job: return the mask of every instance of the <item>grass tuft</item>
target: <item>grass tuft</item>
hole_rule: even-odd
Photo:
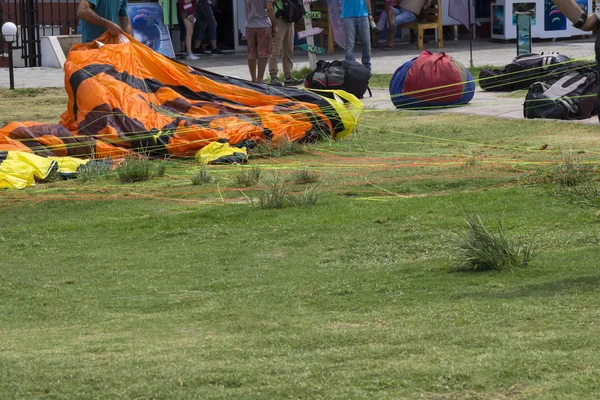
[[[83,165],[78,168],[78,177],[81,181],[85,182],[92,181],[105,177],[111,172],[112,168],[112,163],[109,161],[104,161],[90,160],[87,164]]]
[[[311,170],[308,166],[306,166],[298,170],[294,171],[293,175],[293,179],[295,183],[301,184],[305,184],[317,182],[319,179],[319,175],[315,172]]]
[[[517,267],[527,265],[535,255],[535,245],[531,242],[527,243],[521,238],[514,240],[508,237],[501,222],[497,223],[497,231],[493,231],[484,225],[479,215],[475,217],[467,214],[465,218],[466,228],[462,234],[457,234],[455,261],[455,269],[465,271],[496,270],[511,270]]]
[[[164,162],[159,161],[154,164],[154,176],[157,177],[164,177],[164,176],[166,172],[166,163]]]
[[[121,165],[117,168],[117,172],[119,179],[122,183],[132,183],[150,180],[152,173],[152,162],[146,157],[133,157],[131,158],[126,158]]]
[[[237,187],[250,187],[255,185],[260,182],[262,171],[260,167],[254,166],[248,170],[242,165],[241,173],[235,175],[234,180]]]
[[[297,195],[289,196],[288,199],[291,205],[295,207],[306,207],[315,206],[321,197],[321,190],[315,185],[311,185],[306,187],[303,193]]]
[[[256,204],[259,208],[264,209],[279,209],[284,207],[288,201],[289,196],[286,191],[283,183],[281,179],[277,178],[274,182],[268,183],[260,194],[258,200]]]
[[[305,154],[306,150],[305,146],[296,141],[292,141],[283,137],[278,143],[268,142],[258,143],[252,152],[252,157],[265,158],[278,158],[292,155]]]
[[[215,182],[215,179],[210,170],[207,164],[202,164],[199,169],[198,172],[191,176],[191,180],[193,185],[197,185],[210,184]]]
[[[584,163],[581,158],[572,152],[562,153],[562,161],[553,172],[552,175],[554,184],[560,187],[573,187],[585,183],[591,182],[596,169],[594,165]]]

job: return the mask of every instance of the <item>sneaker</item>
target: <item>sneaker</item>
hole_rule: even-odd
[[[296,79],[292,77],[293,78],[286,78],[284,82],[284,85],[287,86],[296,86],[300,85],[304,83],[304,80],[298,79]]]
[[[200,48],[196,48],[198,49],[194,49],[193,52],[196,55],[210,55],[210,51],[209,53],[207,50]]]
[[[185,57],[186,60],[190,61],[194,61],[199,59],[199,57],[198,57],[192,53],[187,53]]]
[[[221,49],[217,48],[211,50],[210,54],[215,55],[223,55],[225,54]]]
[[[278,78],[271,78],[269,85],[274,86],[281,87],[282,85]]]

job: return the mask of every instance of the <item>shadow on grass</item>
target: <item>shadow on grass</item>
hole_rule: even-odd
[[[562,295],[570,293],[594,291],[597,291],[600,286],[600,275],[588,275],[583,276],[527,285],[521,286],[514,289],[499,289],[488,292],[479,291],[457,295],[458,298],[465,298],[469,297],[486,298],[511,299],[531,297],[547,297],[554,296],[558,294]]]

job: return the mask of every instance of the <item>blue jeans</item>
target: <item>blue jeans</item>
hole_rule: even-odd
[[[356,29],[358,31],[361,44],[362,56],[362,64],[371,70],[371,65],[370,61],[371,55],[370,32],[369,20],[367,16],[363,17],[356,17],[342,18],[344,26],[345,36],[346,41],[345,58],[347,60],[355,61],[354,52],[353,52],[355,41]]]
[[[216,36],[217,25],[211,5],[205,0],[200,0],[197,5],[196,13],[196,17],[197,21],[194,28],[194,39],[202,41],[207,37],[209,41],[216,41],[217,37]],[[208,35],[205,35],[205,33],[208,29]]]
[[[393,7],[391,7],[393,12],[395,13],[395,25],[397,26],[402,24],[411,22],[416,21],[417,18],[415,14],[409,11]],[[377,25],[377,29],[380,31],[383,31],[387,24],[388,19],[386,10],[381,12]]]

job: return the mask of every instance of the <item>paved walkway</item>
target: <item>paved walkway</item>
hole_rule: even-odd
[[[522,119],[523,99],[501,93],[486,92],[478,89],[472,102],[466,107],[445,109],[445,112],[482,115]],[[509,63],[516,55],[516,43],[494,42],[488,39],[480,39],[473,42],[473,65],[478,66],[489,65],[502,66]],[[241,52],[220,56],[204,56],[190,65],[221,74],[245,79],[249,78],[245,52]],[[15,86],[20,88],[57,87],[64,87],[64,75],[62,69],[44,68],[17,68],[15,72]],[[419,54],[415,44],[397,43],[396,50],[390,52],[377,49],[372,52],[372,73],[392,73],[402,64]],[[539,41],[533,43],[533,51],[538,53],[545,52],[558,52],[573,58],[593,58],[594,38],[586,37],[578,40]],[[470,62],[469,42],[465,40],[445,41],[443,49],[438,50],[433,42],[425,45],[432,52],[444,51],[468,66]],[[394,109],[387,90],[374,90],[373,97],[364,99],[365,107],[371,109]],[[299,51],[295,53],[295,68],[309,67],[306,54]],[[8,69],[2,68],[0,72],[0,87],[9,87]],[[324,56],[326,60],[343,59],[343,53],[339,48],[333,56]],[[599,120],[595,117],[582,122],[597,124]]]

